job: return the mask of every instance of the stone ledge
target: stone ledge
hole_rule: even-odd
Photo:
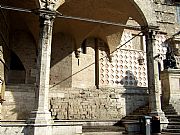
[[[58,123],[62,123],[62,122],[66,123],[67,121],[67,123],[78,124],[82,124],[84,126],[104,126],[113,125],[119,122],[121,120],[56,120],[53,122]]]

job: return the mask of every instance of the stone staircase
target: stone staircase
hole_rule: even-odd
[[[180,115],[178,115],[178,114],[174,108],[170,103],[168,106],[164,106],[163,109],[163,110],[165,113],[165,114],[169,121],[167,128],[162,130],[162,132],[169,133],[175,133],[180,134]]]
[[[169,123],[166,129],[162,129],[162,134],[169,135],[180,135],[180,115],[178,115],[178,114],[174,108],[170,103],[168,106],[164,106],[162,110],[164,111],[166,117],[168,118],[169,122]],[[129,115],[128,115],[121,120],[124,125],[126,125],[126,123],[131,124],[135,123],[134,124],[139,122],[139,118],[145,115],[148,115],[150,111],[148,105],[144,105],[146,106],[143,106],[139,108],[138,108]]]
[[[148,104],[143,106],[142,106],[133,111],[133,112],[125,117],[121,120],[122,125],[125,127],[125,131],[127,132],[138,133],[140,132],[140,125],[139,121],[140,117],[144,116],[149,114],[150,110],[149,111],[149,106]]]
[[[123,128],[125,127],[120,126],[106,125],[103,126],[103,125],[99,126],[83,126],[83,135],[120,135],[124,134],[125,129]]]
[[[149,109],[149,105],[146,105],[142,106],[133,111],[133,112],[122,119],[122,121],[129,120],[139,120],[139,118],[145,115],[148,115],[150,111]]]

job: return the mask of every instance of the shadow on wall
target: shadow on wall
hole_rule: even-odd
[[[67,87],[71,87],[72,79],[68,76],[71,76],[72,72],[72,54],[74,50],[74,42],[73,38],[69,35],[62,33],[55,33],[57,34],[53,35],[52,45],[51,56],[51,62],[50,79],[50,85],[55,85],[59,84],[62,86]],[[69,78],[66,81],[66,82],[61,81],[65,79],[65,78]],[[58,82],[62,82],[61,84]]]
[[[126,113],[124,118],[121,119],[127,119],[125,118],[127,115],[131,114],[136,113],[136,110],[138,110],[142,107],[144,108],[147,104],[149,102],[148,98],[147,89],[146,87],[142,87],[138,86],[139,80],[137,80],[137,78],[133,73],[132,71],[128,70],[127,70],[125,75],[124,78],[122,78],[120,82],[116,82],[119,83],[125,88],[124,94],[122,94],[122,98],[123,96],[125,100],[125,109]],[[124,126],[123,120],[121,122],[121,120],[114,124],[114,126]],[[142,110],[144,111],[139,113],[142,113],[139,115],[143,115],[146,114],[148,110]],[[129,117],[127,120],[129,119],[130,121]]]
[[[11,53],[10,56],[10,69],[8,73],[8,83],[19,84],[23,84],[25,83],[26,75],[25,69],[21,61],[17,55],[12,51],[9,53]]]
[[[51,63],[51,67],[50,82],[51,88],[58,86],[61,87],[71,87],[72,85],[72,77],[74,77],[77,75],[79,80],[84,80],[83,76],[89,75],[91,74],[86,74],[92,70],[92,74],[96,74],[95,73],[96,55],[95,51],[98,47],[98,49],[106,52],[107,54],[108,59],[110,60],[110,53],[108,47],[104,47],[104,44],[99,46],[95,46],[95,39],[97,39],[93,37],[85,39],[82,43],[81,47],[78,53],[80,54],[76,54],[78,50],[75,50],[75,44],[73,39],[71,36],[63,34],[64,33],[58,33],[53,36],[52,52]],[[79,58],[75,55],[80,55],[80,60]],[[89,80],[87,81],[92,81],[94,84],[94,80]],[[77,59],[77,63],[73,62]],[[90,68],[90,67],[94,66],[94,69]],[[82,76],[82,78],[78,77]],[[102,39],[101,42],[103,42]]]
[[[136,76],[134,76],[133,72],[129,70],[128,70],[126,71],[125,72],[125,76],[120,80],[122,81],[116,83],[120,83],[125,89],[125,91],[123,95],[122,95],[125,99],[125,106],[126,108],[125,107],[126,115],[127,115],[133,111],[137,105],[136,100],[136,95],[133,93],[135,93],[135,89],[138,89],[138,81]]]
[[[31,112],[34,107],[34,102],[35,98],[34,93],[35,92],[34,88],[35,76],[32,75],[32,70],[34,70],[36,66],[36,52],[35,43],[32,36],[27,33],[23,31],[17,31],[14,36],[16,37],[12,38],[10,42],[13,46],[11,46],[11,51],[7,52],[3,52],[5,53],[3,54],[6,58],[6,63],[9,63],[9,70],[5,77],[6,79],[6,83],[5,100],[6,100],[2,105],[2,110],[3,116],[5,120],[15,120],[19,119],[23,120],[28,118],[29,116],[30,110]],[[13,39],[17,39],[14,42]]]

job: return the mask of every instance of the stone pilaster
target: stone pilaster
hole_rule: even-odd
[[[166,123],[168,122],[167,118],[166,118],[164,113],[161,108],[161,98],[160,91],[161,93],[160,84],[159,76],[158,65],[158,61],[155,59],[157,56],[158,55],[156,49],[155,40],[156,32],[151,30],[146,33],[146,44],[147,62],[148,80],[149,99],[149,102],[151,111],[150,115],[155,116],[160,116],[160,122],[162,123]]]
[[[49,103],[48,102],[49,84],[50,66],[51,50],[52,32],[54,16],[46,14],[41,13],[40,16],[40,36],[38,53],[37,66],[36,86],[36,98],[35,111],[32,111],[31,113],[31,117],[28,122],[33,125],[32,126],[29,132],[34,135],[41,135],[39,134],[47,135],[51,135],[52,131],[51,129],[52,125],[52,121],[50,111],[49,113],[48,107]]]

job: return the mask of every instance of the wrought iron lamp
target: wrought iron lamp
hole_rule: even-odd
[[[144,56],[140,56],[139,55],[138,60],[139,65],[144,65],[144,60],[146,60],[142,57]]]

